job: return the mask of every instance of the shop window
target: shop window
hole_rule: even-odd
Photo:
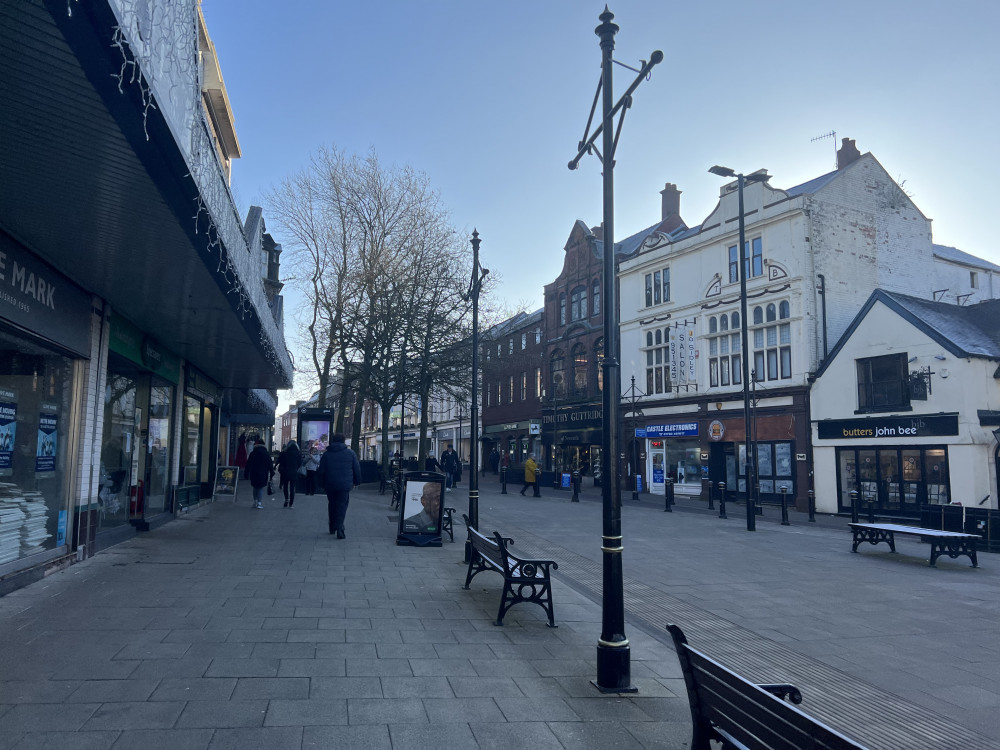
[[[856,360],[858,397],[858,412],[864,412],[910,409],[907,365],[907,353],[894,354]]]
[[[646,344],[645,348],[646,366],[646,394],[671,393],[670,363],[669,352],[671,328],[667,327],[663,329],[658,328],[646,332]]]

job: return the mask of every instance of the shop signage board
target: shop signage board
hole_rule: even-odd
[[[232,497],[235,501],[239,475],[239,468],[234,466],[218,466],[216,476],[214,492],[214,496],[227,497]]]
[[[89,357],[91,309],[91,297],[64,276],[33,255],[29,251],[0,231],[0,316],[27,330],[35,333],[83,357]]]
[[[441,530],[443,514],[443,501],[445,486],[445,475],[435,472],[417,472],[404,472],[403,479],[403,493],[399,512],[396,544],[402,546],[438,547],[442,545]]]
[[[0,389],[0,476],[10,476],[13,472],[13,451],[15,443],[17,422],[16,418],[17,406],[17,394],[11,389]]]
[[[898,441],[912,438],[950,436],[958,435],[958,414],[937,414],[929,415],[874,417],[859,419],[837,420],[826,420],[817,422],[818,438],[830,440],[857,440]]]
[[[636,437],[655,438],[698,436],[698,422],[683,422],[681,423],[673,423],[654,425],[648,425],[644,428],[636,428]]]

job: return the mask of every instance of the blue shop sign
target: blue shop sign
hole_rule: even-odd
[[[636,437],[654,438],[698,436],[699,432],[697,422],[686,422],[682,423],[676,423],[656,425],[649,425],[644,428],[636,428]]]

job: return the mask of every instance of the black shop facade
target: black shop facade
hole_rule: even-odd
[[[581,405],[570,405],[545,408],[542,417],[541,437],[544,457],[543,468],[560,473],[579,470],[584,477],[592,477],[596,485],[600,483],[603,463],[602,444],[603,409],[600,404],[589,403]]]

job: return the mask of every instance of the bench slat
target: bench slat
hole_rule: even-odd
[[[723,727],[742,742],[750,746],[772,748],[776,750],[803,750],[807,748],[843,748],[842,737],[821,723],[701,654],[689,650],[700,698],[709,719]]]

